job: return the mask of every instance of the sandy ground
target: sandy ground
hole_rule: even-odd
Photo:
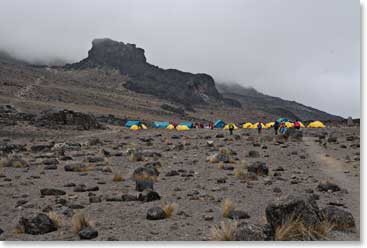
[[[357,233],[344,233],[333,239],[348,240],[359,240],[360,210],[360,167],[359,128],[331,128],[315,130],[305,130],[303,142],[288,142],[280,145],[273,142],[273,130],[265,130],[259,137],[255,130],[236,130],[234,134],[239,136],[236,139],[223,130],[194,130],[183,132],[153,129],[134,132],[124,128],[118,128],[111,130],[85,131],[33,129],[28,127],[16,127],[1,131],[1,140],[6,143],[27,144],[27,151],[17,153],[30,164],[30,168],[2,168],[3,175],[0,179],[0,227],[5,232],[0,236],[1,240],[79,240],[78,236],[71,230],[71,216],[63,215],[63,226],[56,231],[41,235],[33,235],[17,233],[15,228],[21,216],[41,212],[47,208],[60,214],[65,208],[59,201],[65,199],[68,205],[80,205],[81,209],[72,210],[86,214],[99,232],[97,240],[207,240],[211,227],[225,220],[221,212],[224,199],[229,199],[234,202],[237,209],[246,211],[251,217],[245,221],[258,224],[266,224],[265,207],[275,199],[290,194],[303,194],[312,190],[319,196],[318,204],[320,208],[332,204],[336,204],[352,213],[355,219],[357,227]],[[161,195],[161,200],[145,203],[137,201],[125,202],[112,202],[104,200],[98,203],[89,203],[89,192],[74,192],[72,187],[64,187],[67,183],[84,184],[88,187],[98,186],[100,190],[92,192],[104,199],[108,196],[120,196],[124,194],[136,195],[135,183],[131,178],[133,170],[153,160],[161,163],[160,174],[153,188]],[[238,154],[233,156],[233,163],[229,164],[235,168],[258,161],[264,161],[269,166],[270,175],[251,182],[245,182],[234,175],[234,170],[224,170],[220,164],[213,164],[206,161],[207,156],[216,153],[222,146],[231,149]],[[55,152],[32,153],[29,148],[35,144],[52,142],[60,143],[65,142],[83,144],[80,150],[71,150],[64,153],[73,160],[63,162]],[[175,203],[179,205],[170,219],[152,221],[146,219],[147,210],[154,206],[161,206],[167,203]],[[144,157],[145,161],[131,162],[123,152],[132,147],[158,152],[162,157]],[[344,190],[337,192],[320,192],[316,189],[320,180],[331,179]],[[86,172],[64,172],[64,165],[79,162],[89,165],[93,169]],[[323,132],[334,133],[338,141],[333,143],[319,144],[317,136]],[[40,188],[54,188],[64,190],[67,195],[41,197]],[[56,158],[59,162],[56,170],[45,170],[43,161],[48,158]],[[103,144],[86,145],[87,141],[97,137]],[[105,156],[101,150],[106,149],[123,156]],[[121,174],[124,179],[121,183],[112,180],[114,174]],[[284,168],[280,177],[274,177],[275,169],[280,166]],[[260,156],[256,158],[248,157],[249,151],[258,151]],[[104,166],[112,166],[112,173],[98,170]],[[101,158],[100,162],[88,162],[88,157]],[[172,169],[180,172],[175,176],[166,176]],[[214,142],[214,148],[207,145],[209,140]],[[355,137],[354,141],[346,141],[349,136]],[[224,138],[216,138],[216,134],[224,134]],[[274,188],[280,188],[281,192],[274,192]]]

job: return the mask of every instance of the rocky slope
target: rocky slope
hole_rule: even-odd
[[[217,87],[219,91],[223,96],[227,98],[234,99],[241,103],[242,108],[254,109],[270,114],[274,115],[283,116],[291,119],[310,120],[341,120],[342,118],[308,106],[292,101],[285,100],[280,98],[267,95],[259,92],[253,88],[247,88],[237,84],[220,84],[216,83]]]

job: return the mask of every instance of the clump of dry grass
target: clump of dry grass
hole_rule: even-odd
[[[164,210],[166,217],[166,218],[170,218],[172,215],[174,211],[178,206],[178,204],[174,203],[169,203],[165,204],[162,208]]]
[[[63,218],[61,216],[54,212],[50,212],[47,214],[48,216],[57,228],[60,228],[63,224]]]
[[[115,173],[113,176],[112,181],[115,182],[119,182],[123,181],[123,176],[122,178],[121,174]]]
[[[314,240],[326,240],[329,233],[334,229],[334,225],[327,220],[328,219],[324,219],[320,224],[313,226],[306,226],[303,222],[301,218],[292,218],[283,224],[279,226],[275,229],[274,239],[277,241],[287,241],[291,240],[295,241]]]
[[[228,217],[230,212],[234,210],[235,207],[233,202],[229,199],[225,199],[224,201],[222,213],[223,213],[223,217]]]
[[[144,172],[143,173],[135,175],[133,175],[133,179],[137,181],[150,181],[154,182],[157,181],[157,176],[149,175],[148,173]]]
[[[228,223],[222,222],[221,221],[220,225],[215,225],[215,226],[211,228],[209,238],[212,241],[233,241],[235,238],[235,233],[238,226],[238,224],[236,221]]]
[[[246,172],[245,166],[243,165],[240,166],[235,168],[234,173],[235,176],[241,179],[245,178],[247,173]]]
[[[90,221],[85,215],[81,213],[76,213],[78,214],[73,215],[71,222],[73,231],[76,233],[78,233],[83,229],[87,227],[93,226],[92,225]]]

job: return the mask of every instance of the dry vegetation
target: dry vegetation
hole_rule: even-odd
[[[122,174],[116,173],[113,175],[112,181],[115,182],[119,182],[123,181],[123,177],[120,175]]]
[[[234,210],[235,207],[233,202],[229,199],[225,199],[224,202],[222,211],[223,215],[223,217],[228,217],[230,212]]]
[[[87,227],[92,226],[92,224],[90,220],[83,214],[81,213],[76,213],[72,218],[71,222],[73,231],[76,233],[78,233],[83,229]]]
[[[166,218],[170,218],[175,210],[178,206],[176,203],[169,203],[165,204],[162,208],[164,210],[166,217]]]
[[[50,212],[47,214],[48,216],[57,228],[60,228],[63,224],[64,222],[62,217],[61,216],[54,212]]]
[[[220,225],[215,225],[215,226],[211,228],[209,238],[212,241],[233,241],[236,230],[238,226],[238,224],[235,220],[234,222],[228,222],[230,223],[222,222],[221,221]]]
[[[297,241],[310,240],[327,240],[327,235],[334,229],[334,225],[329,222],[325,219],[318,225],[314,226],[306,226],[300,218],[292,218],[283,224],[275,229],[274,239],[277,241],[286,241],[293,240]]]

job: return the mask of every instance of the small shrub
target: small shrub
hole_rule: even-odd
[[[85,215],[81,213],[78,213],[73,216],[71,221],[73,230],[75,233],[79,233],[82,229],[92,226],[90,221],[89,220]]]
[[[166,217],[166,218],[170,218],[172,215],[174,211],[177,207],[178,205],[175,203],[167,203],[169,204],[165,204],[162,208],[164,210]]]
[[[234,203],[229,199],[225,199],[224,201],[222,213],[223,213],[223,217],[228,217],[230,212],[234,210]]]
[[[57,228],[61,227],[63,224],[63,220],[61,216],[54,212],[50,212],[47,214],[48,216]]]
[[[119,182],[123,181],[123,177],[119,174],[114,174],[112,180],[114,182]]]
[[[215,225],[215,226],[211,228],[209,238],[212,241],[233,241],[236,230],[238,226],[238,224],[235,220],[234,222],[227,223],[223,222],[222,221],[220,225]]]

